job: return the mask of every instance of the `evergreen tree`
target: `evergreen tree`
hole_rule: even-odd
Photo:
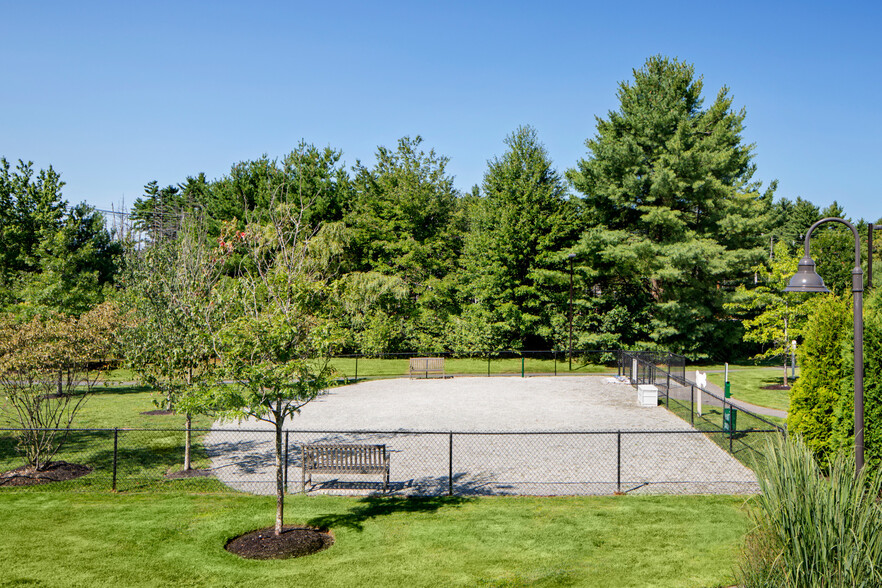
[[[468,282],[464,285],[468,298],[485,309],[485,313],[473,313],[488,328],[495,324],[500,345],[518,348],[544,348],[555,343],[554,326],[565,323],[567,276],[566,258],[560,251],[573,244],[576,234],[576,211],[567,194],[563,180],[553,168],[551,160],[532,127],[520,127],[505,140],[508,149],[502,157],[491,160],[484,177],[482,195],[472,208],[470,226],[463,261]]]
[[[808,447],[812,449],[822,463],[827,463],[839,445],[834,436],[834,428],[846,366],[843,357],[843,346],[851,329],[851,309],[846,299],[831,294],[816,299],[811,303],[813,308],[803,332],[803,341],[799,349],[800,376],[791,390],[787,422],[788,432],[800,435]]]
[[[740,340],[739,323],[728,320],[723,308],[734,286],[752,276],[751,270],[765,255],[761,234],[768,232],[773,186],[761,195],[758,184],[750,182],[756,166],[752,163],[752,146],[741,142],[745,111],[734,112],[727,88],[722,88],[709,108],[702,108],[702,79],[694,76],[693,66],[657,55],[634,73],[634,83],[621,82],[618,94],[620,108],[597,120],[597,135],[586,142],[590,155],[567,175],[584,197],[585,219],[588,227],[575,251],[587,266],[584,271],[594,292],[600,291],[606,313],[617,310],[639,322],[644,315],[649,319],[626,345],[641,342],[697,356],[707,356],[726,350]]]
[[[104,285],[111,283],[116,269],[116,262],[121,251],[117,243],[112,242],[101,214],[84,204],[72,207],[63,199],[61,190],[64,185],[60,175],[52,167],[35,173],[32,164],[20,161],[16,169],[12,169],[8,161],[0,157],[0,307],[27,318],[37,314],[56,313],[78,316],[104,299]]]
[[[775,249],[783,245],[786,251],[802,257],[804,244],[804,239],[806,232],[811,225],[822,217],[818,206],[798,196],[794,202],[784,198],[774,204],[772,214],[774,219],[771,234],[775,242]]]

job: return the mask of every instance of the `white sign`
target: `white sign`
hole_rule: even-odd
[[[697,395],[695,405],[696,403],[696,409],[698,416],[702,416],[702,400],[703,394],[701,390],[707,386],[707,373],[703,373],[699,371],[696,371],[695,381],[699,390],[696,391]]]

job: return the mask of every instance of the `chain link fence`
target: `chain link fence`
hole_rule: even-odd
[[[619,350],[574,350],[570,352],[563,350],[495,350],[470,352],[410,352],[367,354],[343,354],[332,357],[331,363],[342,380],[346,381],[409,376],[410,359],[416,357],[436,357],[444,359],[444,371],[447,376],[495,376],[576,375],[616,373],[619,360]]]
[[[396,495],[569,495],[627,493],[753,493],[759,490],[751,466],[762,457],[761,448],[766,437],[784,432],[772,422],[686,380],[683,356],[645,352],[584,351],[573,354],[574,367],[601,368],[611,375],[619,374],[633,385],[652,384],[659,389],[659,402],[684,421],[682,430],[532,431],[284,431],[282,459],[285,492],[334,493],[383,492],[385,475],[308,473],[303,469],[302,446],[381,445],[388,458],[389,492]],[[276,487],[275,439],[273,430],[218,427],[191,431],[191,470],[183,471],[186,432],[178,429],[72,429],[55,461],[88,466],[85,475],[38,485],[26,485],[25,465],[16,446],[21,430],[0,428],[0,491],[50,489],[140,491],[182,490],[273,494]],[[525,375],[529,359],[535,367],[568,365],[571,357],[553,352],[518,352],[480,359],[492,366],[486,374],[493,375],[493,361],[509,361]],[[401,361],[406,374],[410,355],[382,362]]]
[[[620,367],[621,372],[635,387],[644,384],[656,385],[659,392],[659,400],[669,410],[687,422],[698,431],[704,433],[718,445],[747,466],[752,467],[756,460],[761,458],[766,439],[771,435],[783,435],[785,430],[767,418],[734,403],[730,400],[699,386],[677,371],[671,372],[635,353],[622,351]]]
[[[698,493],[751,493],[758,490],[753,472],[723,451],[724,434],[691,429],[676,431],[487,432],[354,431],[285,431],[282,458],[286,492],[349,494],[383,491],[383,475],[312,473],[306,484],[301,451],[305,444],[329,446],[344,444],[383,445],[389,458],[389,492],[396,495],[432,496],[443,495],[573,495],[627,493],[693,494]],[[34,486],[17,486],[8,479],[0,488],[141,491],[183,490],[204,491],[236,491],[263,494],[275,493],[275,431],[264,429],[221,429],[192,431],[193,471],[182,472],[185,432],[181,430],[116,429],[112,430],[74,430],[56,459],[88,466],[90,473],[75,479]],[[9,470],[24,464],[14,453],[15,430],[4,430],[0,438],[2,470]]]

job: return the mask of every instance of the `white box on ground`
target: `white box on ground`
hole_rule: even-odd
[[[643,407],[655,407],[658,403],[658,388],[654,385],[642,384],[637,387],[638,399],[638,404]]]

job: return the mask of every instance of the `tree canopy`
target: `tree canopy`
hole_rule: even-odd
[[[748,278],[751,268],[762,259],[759,236],[768,230],[773,187],[761,194],[759,185],[751,180],[756,167],[752,162],[752,145],[742,143],[744,110],[734,112],[727,88],[722,88],[709,108],[703,108],[701,77],[696,77],[692,65],[657,55],[634,72],[633,82],[622,82],[618,91],[619,109],[597,120],[597,134],[586,142],[589,154],[567,175],[583,196],[585,230],[575,252],[590,269],[584,273],[606,301],[607,312],[617,309],[632,316],[641,327],[634,342],[696,355],[712,355],[714,351],[737,342],[741,332],[731,328],[723,308],[734,286]],[[620,302],[624,294],[638,303],[627,306]]]

